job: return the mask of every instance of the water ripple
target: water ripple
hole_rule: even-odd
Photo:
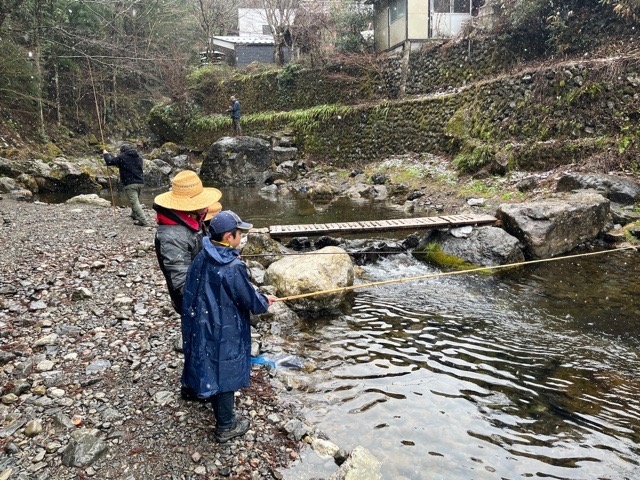
[[[427,470],[432,478],[514,478],[524,476],[576,479],[593,478],[634,478],[640,458],[640,384],[636,373],[640,367],[640,327],[633,327],[628,336],[621,333],[627,313],[617,310],[613,326],[603,320],[612,307],[628,304],[635,313],[638,289],[618,280],[625,288],[602,287],[603,279],[616,275],[610,270],[583,262],[556,269],[541,267],[502,276],[446,277],[408,285],[393,284],[386,288],[359,291],[349,314],[313,325],[300,344],[300,352],[316,356],[317,369],[307,380],[315,386],[307,416],[333,435],[338,443],[352,446],[363,444],[385,461],[385,478],[423,478]],[[412,263],[407,271],[385,261],[366,270],[367,281],[423,274],[431,268]],[[590,298],[603,292],[612,300]]]

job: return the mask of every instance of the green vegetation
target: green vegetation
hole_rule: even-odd
[[[460,187],[460,193],[464,195],[483,196],[494,196],[498,193],[496,187],[477,180],[471,180]]]
[[[292,95],[295,85],[295,80],[302,68],[301,64],[291,63],[284,66],[277,75],[278,95],[280,105],[285,108],[292,104]]]
[[[459,170],[463,172],[474,172],[489,164],[494,158],[495,154],[492,147],[488,145],[477,145],[475,146],[471,146],[466,148],[457,155],[455,157],[453,161],[454,166]]]
[[[572,104],[576,103],[582,100],[585,96],[591,99],[600,94],[605,90],[602,84],[598,82],[588,82],[580,87],[571,91],[567,96],[567,103]]]
[[[636,221],[631,223],[624,226],[623,230],[626,241],[633,245],[640,245],[640,240],[636,236],[631,233],[632,230],[636,230],[640,228],[640,221]],[[640,213],[640,207],[637,207],[633,210],[637,213]]]
[[[413,255],[418,259],[443,269],[452,270],[468,270],[478,268],[477,266],[466,261],[456,256],[447,254],[442,250],[441,246],[435,243],[431,243],[419,250],[417,249],[413,251]]]
[[[318,128],[321,122],[325,122],[335,117],[346,116],[352,111],[352,107],[340,105],[319,105],[312,108],[301,110],[295,110],[284,112],[262,112],[246,116],[245,120],[247,124],[256,123],[267,126],[286,125],[290,127],[298,133],[303,135],[312,133],[314,129]]]
[[[360,33],[365,30],[371,25],[373,18],[370,10],[364,9],[355,2],[344,2],[341,4],[333,4],[331,8],[331,17],[336,28],[335,45],[338,51],[345,53],[361,53],[370,48],[372,44],[364,39]]]

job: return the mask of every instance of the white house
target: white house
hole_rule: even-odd
[[[460,33],[466,23],[471,21],[483,4],[485,0],[365,0],[369,4],[374,4],[374,43],[377,51],[384,51],[396,49],[408,44],[414,47],[420,46],[425,40],[452,37]]]
[[[249,36],[264,35],[271,36],[271,31],[267,16],[265,9],[257,8],[238,8],[238,32],[239,36]]]
[[[212,36],[212,44],[215,49],[224,53],[228,64],[234,66],[244,66],[253,62],[268,63],[275,63],[274,50],[274,42],[265,9],[238,8],[238,36]],[[289,50],[285,47],[285,63],[289,62]]]

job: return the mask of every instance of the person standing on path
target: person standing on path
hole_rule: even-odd
[[[251,224],[242,221],[238,215],[229,210],[218,212],[211,220],[208,237],[203,238],[203,247],[189,268],[185,284],[182,313],[182,332],[185,362],[181,379],[181,386],[195,393],[197,397],[212,403],[216,420],[215,437],[217,442],[222,443],[245,434],[250,428],[250,421],[235,414],[235,391],[249,386],[251,363],[251,335],[250,314],[264,314],[277,297],[264,295],[251,283],[245,263],[240,260],[237,248],[241,244],[242,232],[252,228]]]
[[[236,138],[240,138],[242,135],[242,131],[240,123],[241,111],[240,103],[233,94],[230,98],[231,104],[227,110],[230,115],[232,120],[233,134]]]
[[[136,148],[128,144],[123,144],[120,148],[120,153],[114,157],[105,149],[103,149],[103,158],[107,166],[115,166],[119,169],[120,181],[124,187],[124,191],[131,205],[132,210],[131,215],[134,221],[134,225],[143,226],[147,226],[147,221],[142,209],[139,199],[144,184],[143,167],[143,160]]]

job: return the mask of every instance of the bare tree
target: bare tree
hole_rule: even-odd
[[[292,38],[292,48],[300,53],[309,63],[313,67],[321,65],[329,55],[329,51],[333,48],[333,40],[335,27],[328,12],[330,10],[321,2],[305,2],[299,10],[296,15],[294,23],[290,30]]]
[[[240,1],[238,0],[190,0],[194,14],[197,19],[205,41],[208,56],[211,51],[211,38],[215,35],[226,35],[229,31],[233,29],[237,21],[237,13]]]
[[[301,0],[262,0],[263,6],[265,10],[266,18],[271,30],[272,35],[274,39],[274,54],[276,64],[280,66],[284,65],[284,45],[291,44],[290,37],[290,28],[293,24],[295,17],[296,10],[300,6]]]

